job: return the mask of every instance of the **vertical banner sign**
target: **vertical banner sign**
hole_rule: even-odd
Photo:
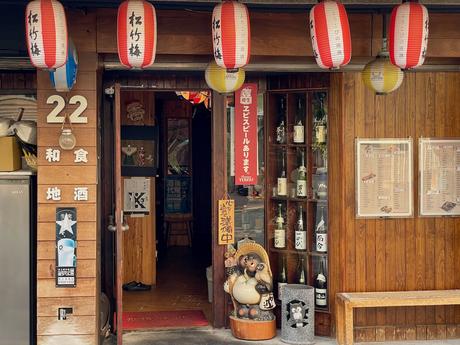
[[[228,199],[218,200],[218,244],[221,245],[231,244],[234,243],[234,213],[235,201]]]
[[[56,287],[76,287],[76,268],[77,226],[77,215],[76,208],[57,208],[56,213]]]
[[[235,92],[235,141],[234,145],[235,171],[235,185],[255,185],[257,182],[257,100],[257,84],[250,84],[244,84],[239,90]]]

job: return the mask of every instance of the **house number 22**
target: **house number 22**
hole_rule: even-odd
[[[78,124],[88,123],[88,118],[85,116],[81,116],[86,109],[87,109],[88,103],[86,98],[80,95],[76,95],[71,97],[68,101],[69,105],[73,105],[78,104],[78,107],[70,114],[69,118],[71,123]],[[65,118],[64,116],[58,116],[64,109],[66,105],[65,99],[59,95],[50,95],[45,103],[50,104],[56,104],[54,109],[47,115],[47,123],[63,123]]]

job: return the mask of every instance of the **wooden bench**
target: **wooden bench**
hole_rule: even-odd
[[[460,290],[434,290],[432,291],[415,291],[393,292],[367,292],[345,293],[338,293],[336,296],[336,322],[337,340],[340,345],[353,345],[353,308],[386,307],[426,306],[443,305],[460,305]]]

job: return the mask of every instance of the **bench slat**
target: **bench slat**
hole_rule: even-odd
[[[375,292],[342,293],[338,293],[338,297],[351,306],[355,307],[376,307],[407,306],[447,305],[451,305],[460,304],[460,290],[435,290],[427,291],[422,291]]]

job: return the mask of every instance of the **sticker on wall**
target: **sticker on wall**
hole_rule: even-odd
[[[56,287],[76,287],[76,264],[77,232],[77,215],[76,208],[56,208]]]
[[[130,214],[133,216],[139,216],[148,215],[150,211],[150,179],[141,177],[136,177],[132,178],[128,178],[124,179],[124,214]]]

